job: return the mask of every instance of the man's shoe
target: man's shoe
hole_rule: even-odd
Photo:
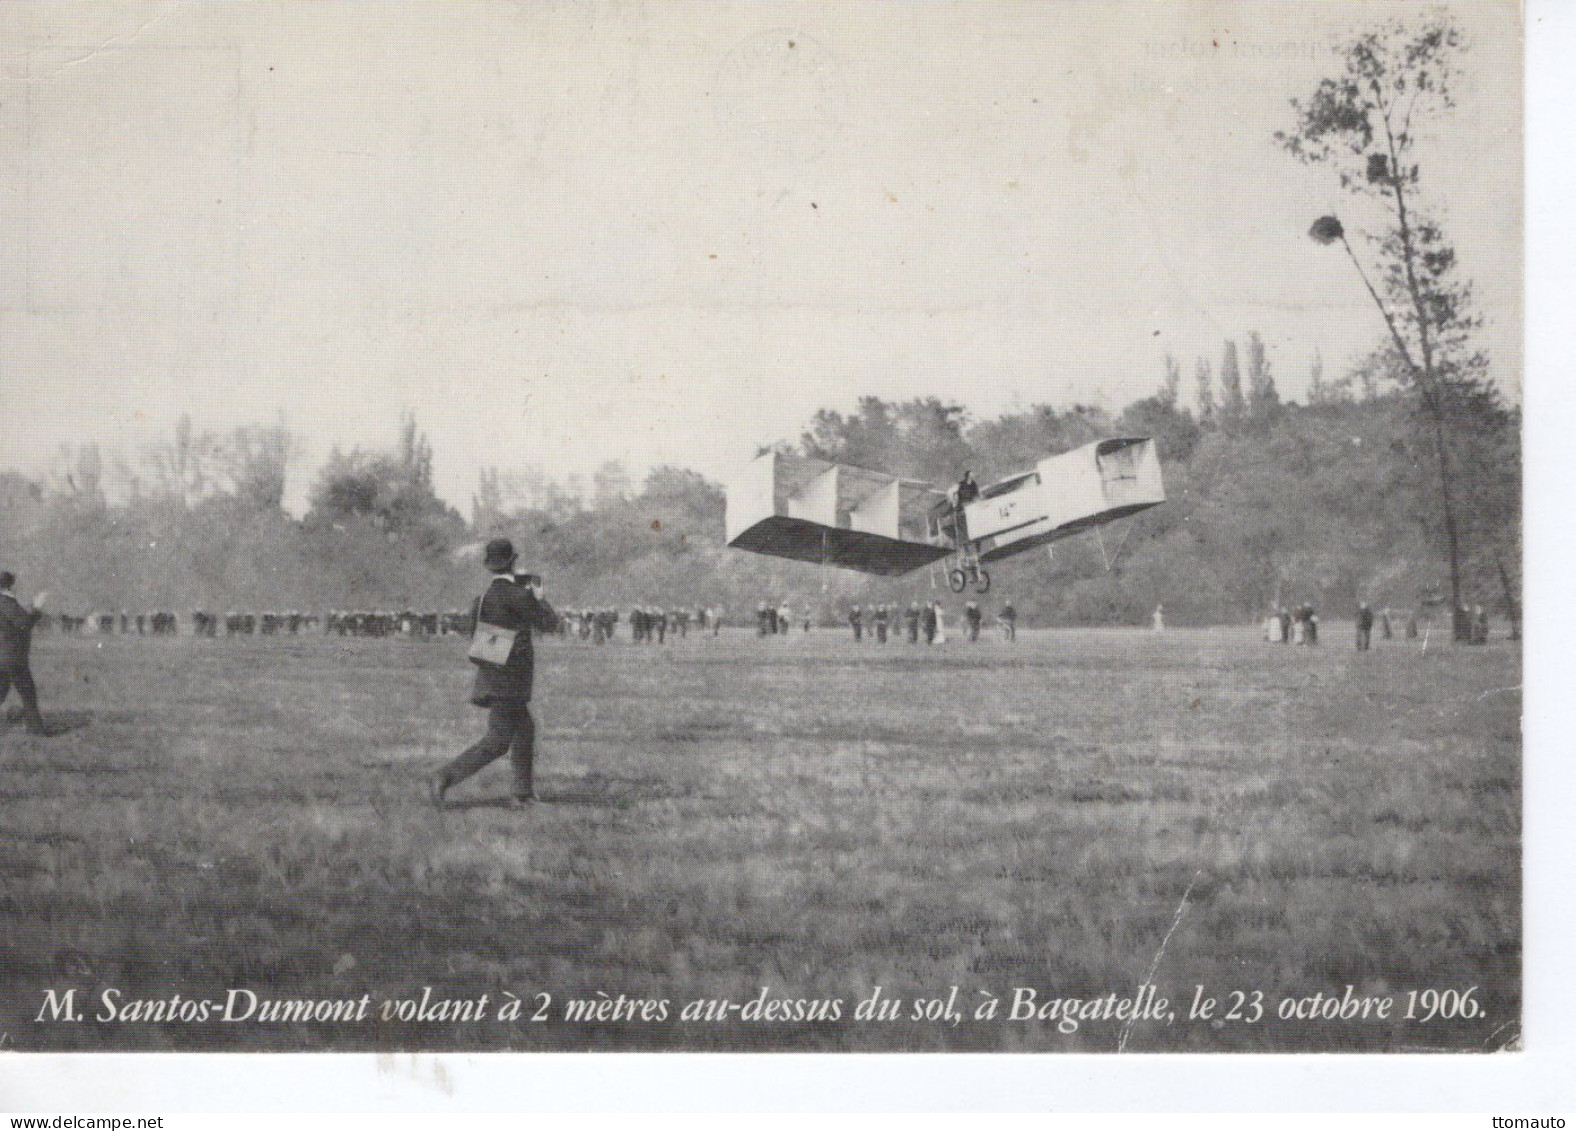
[[[505,804],[505,808],[515,812],[530,809],[539,801],[534,793],[512,796]]]
[[[427,783],[429,799],[435,808],[445,808],[445,797],[449,784],[442,774],[427,778]]]
[[[48,738],[55,737],[65,733],[68,728],[60,726],[56,726],[45,723],[29,724],[26,732],[29,736]]]

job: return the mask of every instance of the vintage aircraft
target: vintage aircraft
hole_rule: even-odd
[[[982,488],[976,500],[957,507],[956,497],[929,484],[871,470],[773,451],[757,457],[727,489],[726,533],[729,547],[885,576],[902,575],[949,557],[954,559],[947,575],[951,590],[961,593],[971,582],[981,594],[990,588],[990,575],[983,565],[1129,516],[1166,501],[1160,467],[1152,438],[1113,438],[1041,460],[1031,469]]]

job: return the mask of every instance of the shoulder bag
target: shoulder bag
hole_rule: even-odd
[[[474,664],[501,667],[506,665],[515,642],[518,631],[486,623],[481,620],[481,609],[486,593],[477,603],[475,623],[468,657]]]

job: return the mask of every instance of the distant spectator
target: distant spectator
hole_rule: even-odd
[[[1375,617],[1368,603],[1364,602],[1359,604],[1356,617],[1356,650],[1361,651],[1366,651],[1370,649],[1372,631]]]

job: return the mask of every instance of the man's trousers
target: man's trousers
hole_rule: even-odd
[[[512,794],[516,797],[530,797],[533,793],[533,771],[535,727],[528,700],[503,700],[493,702],[489,709],[487,732],[481,739],[451,762],[442,772],[442,780],[446,788],[465,780],[506,753],[510,754],[513,774]]]
[[[19,669],[0,669],[0,704],[4,703],[9,694],[10,688],[15,686],[23,706],[23,718],[29,730],[38,731],[44,729],[44,724],[38,708],[36,689],[30,670],[25,666]]]

